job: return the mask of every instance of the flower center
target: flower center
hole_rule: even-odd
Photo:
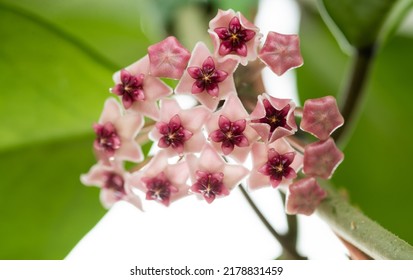
[[[120,148],[121,143],[120,138],[118,135],[114,126],[111,122],[108,122],[103,125],[99,124],[94,124],[94,128],[96,135],[95,145],[94,145],[96,149],[104,152],[108,154],[108,156],[113,156],[116,150]]]
[[[266,114],[265,116],[259,119],[251,120],[251,122],[256,123],[265,123],[269,125],[270,127],[270,133],[274,132],[275,129],[279,127],[283,127],[287,129],[291,130],[287,123],[287,116],[290,109],[290,105],[288,104],[283,108],[280,110],[278,110],[272,106],[270,102],[266,99],[264,99],[263,102]]]
[[[232,122],[226,117],[224,115],[220,115],[219,120],[219,129],[212,132],[209,136],[212,141],[217,142],[223,142],[221,147],[224,154],[227,155],[233,151],[234,146],[243,147],[249,146],[249,141],[243,133],[246,127],[246,120],[242,119]]]
[[[177,113],[168,123],[162,122],[157,122],[156,126],[159,132],[162,136],[159,141],[158,146],[162,148],[166,148],[170,147],[180,154],[182,154],[184,147],[185,142],[189,140],[192,137],[193,133],[183,127],[181,123],[181,119]]]
[[[196,182],[191,188],[192,191],[202,194],[206,201],[210,203],[219,195],[223,195],[229,193],[225,186],[223,182],[224,174],[220,172],[205,172],[198,170],[196,173]]]
[[[124,180],[122,176],[114,172],[107,172],[104,176],[106,177],[105,184],[104,182],[103,188],[113,191],[116,197],[120,199],[121,198],[127,193],[125,193],[124,184]]]
[[[281,163],[273,167],[274,171],[279,174],[282,174],[284,170],[284,165]]]
[[[270,126],[271,124],[275,124],[280,121],[278,120],[277,116],[270,116],[269,119]]]
[[[216,69],[214,61],[210,56],[203,62],[202,67],[198,67],[194,66],[188,68],[187,70],[189,74],[195,81],[192,87],[192,93],[195,94],[200,93],[206,90],[207,93],[215,97],[217,97],[219,93],[219,89],[218,84],[225,80],[228,75],[228,73],[224,71]]]
[[[151,200],[155,200],[167,206],[168,206],[170,202],[171,194],[179,190],[175,187],[174,187],[163,172],[160,172],[157,176],[149,178],[147,177],[142,178],[142,180],[145,184],[147,189],[146,195],[146,199]]]
[[[231,40],[233,45],[238,44],[239,40],[239,38],[237,34],[232,33],[230,37],[230,41]]]
[[[145,100],[144,87],[144,81],[145,75],[141,73],[135,76],[131,74],[125,70],[121,70],[121,83],[118,84],[110,90],[115,94],[122,96],[122,102],[126,109],[130,108],[135,101],[140,101]]]
[[[202,80],[207,84],[211,83],[211,74],[207,73],[203,73],[203,75]]]
[[[296,173],[294,169],[290,166],[293,161],[295,156],[295,152],[284,153],[286,154],[280,154],[272,148],[268,152],[268,160],[258,171],[263,174],[270,177],[270,181],[273,187],[277,187],[283,178],[290,179],[296,177]]]
[[[234,16],[230,21],[228,27],[223,27],[215,28],[214,30],[218,36],[221,42],[219,49],[219,55],[226,55],[230,53],[235,53],[241,56],[247,56],[247,48],[246,43],[254,37],[256,33],[253,31],[242,27],[238,17]]]

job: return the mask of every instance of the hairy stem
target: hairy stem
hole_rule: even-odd
[[[360,212],[360,210],[350,205],[342,196],[337,193],[327,181],[319,181],[328,192],[328,197],[321,203],[317,209],[317,213],[323,220],[327,222],[334,232],[343,239],[374,259],[384,259],[409,260],[413,259],[413,247],[376,223]]]
[[[296,238],[291,238],[290,234],[283,235],[279,234],[271,225],[255,204],[247,192],[242,185],[239,185],[241,192],[246,199],[248,203],[257,215],[264,225],[276,239],[279,242],[283,249],[283,257],[290,259],[295,259],[300,260],[307,259],[300,255],[296,250]]]
[[[349,136],[351,131],[355,125],[358,116],[358,112],[362,103],[363,96],[365,92],[365,88],[376,51],[376,45],[372,45],[365,48],[357,49],[354,58],[350,73],[349,79],[340,97],[341,112],[345,120],[345,124],[332,135],[335,141],[341,145],[344,143]]]

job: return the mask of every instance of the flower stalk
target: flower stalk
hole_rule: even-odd
[[[294,216],[294,219],[288,219],[287,215],[289,230],[285,235],[282,235],[275,230],[258,208],[248,193],[241,184],[238,186],[248,203],[257,215],[259,219],[263,222],[264,225],[275,238],[279,242],[283,249],[282,258],[287,259],[304,260],[308,258],[302,256],[297,252],[296,247],[297,234],[296,227],[296,222],[291,223],[289,222],[294,221],[296,216]],[[290,228],[291,224],[293,226]]]

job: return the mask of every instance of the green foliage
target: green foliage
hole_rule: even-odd
[[[91,136],[79,138],[66,138],[61,141],[46,142],[0,153],[0,165],[2,182],[0,190],[0,206],[1,216],[0,223],[1,233],[0,248],[0,259],[60,259],[65,257],[82,236],[93,227],[105,212],[99,201],[99,192],[97,188],[86,188],[79,183],[79,174],[87,172],[94,160],[90,147],[93,140]]]
[[[354,47],[359,48],[363,48],[371,45],[375,43],[378,37],[382,27],[393,6],[398,0],[343,0],[339,1],[335,0],[320,0],[326,12],[324,13],[326,20],[336,32],[338,38],[344,36],[348,43]]]
[[[327,28],[318,14],[310,10],[303,10],[300,28],[300,44],[302,55],[304,59],[304,65],[296,70],[298,78],[298,90],[301,100],[303,101],[309,98],[316,98],[328,95],[337,95],[338,89],[344,75],[348,61],[348,56],[342,53],[336,41]]]

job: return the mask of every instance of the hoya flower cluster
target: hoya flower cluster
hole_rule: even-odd
[[[107,100],[100,118],[94,126],[96,137],[93,147],[98,161],[81,179],[84,184],[101,187],[101,199],[106,208],[119,200],[125,200],[142,209],[142,200],[154,200],[166,206],[176,200],[189,195],[195,195],[209,203],[220,197],[227,196],[242,180],[251,191],[263,187],[286,187],[287,195],[286,213],[310,215],[327,193],[317,184],[316,177],[328,179],[344,157],[329,135],[344,122],[333,96],[306,101],[303,108],[297,108],[292,100],[278,98],[267,93],[258,96],[255,109],[248,113],[238,95],[233,76],[236,69],[247,65],[250,61],[259,60],[276,74],[281,75],[288,70],[303,64],[297,35],[285,35],[270,31],[264,43],[258,28],[238,12],[219,10],[217,16],[210,21],[208,30],[214,46],[213,52],[202,42],[197,43],[191,52],[184,48],[176,38],[172,36],[148,48],[148,54],[136,62],[113,75],[115,85],[109,90],[120,99],[112,97]],[[295,117],[301,117],[300,129],[316,136],[319,141],[301,147],[294,137],[298,129]],[[159,151],[149,160],[144,158],[140,145],[147,134]],[[189,95],[196,99],[197,105],[189,109],[183,109],[176,100],[177,95]],[[179,80],[174,90],[164,82],[164,78]],[[125,161],[139,163],[137,167],[125,170]],[[304,175],[297,177],[302,168]]]

